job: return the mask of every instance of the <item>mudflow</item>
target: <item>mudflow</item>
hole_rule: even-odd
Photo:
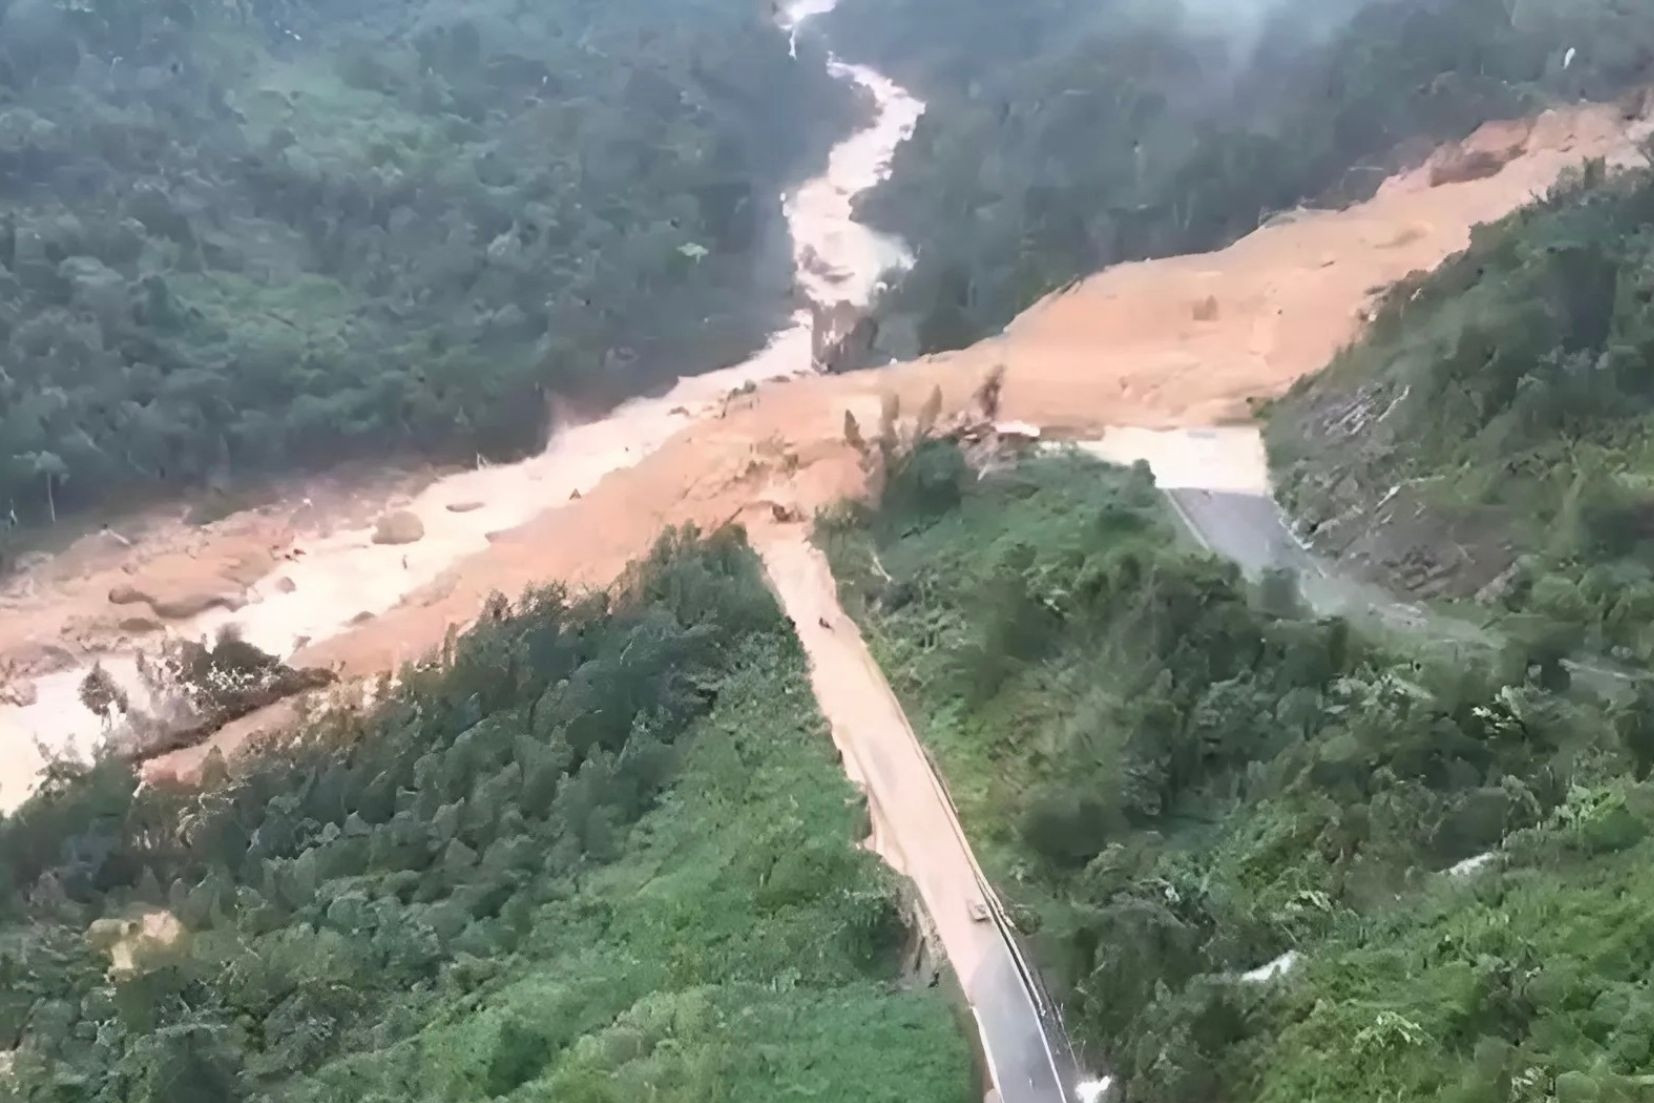
[[[1281,215],[1224,251],[1117,266],[1040,301],[998,337],[956,353],[846,375],[793,377],[702,405],[638,462],[612,471],[571,499],[561,483],[542,500],[505,511],[521,519],[443,566],[385,610],[297,648],[293,663],[333,667],[348,677],[378,674],[438,648],[451,626],[468,624],[492,592],[511,594],[555,580],[578,586],[604,586],[669,525],[745,523],[756,542],[791,538],[816,510],[866,489],[862,462],[844,436],[846,411],[871,433],[885,395],[896,395],[909,416],[939,387],[945,413],[962,409],[990,370],[1004,367],[1000,417],[1036,426],[1046,437],[1096,438],[1112,426],[1170,427],[1221,424],[1247,419],[1253,402],[1279,394],[1358,335],[1378,291],[1415,270],[1428,270],[1467,245],[1471,230],[1543,195],[1565,169],[1597,157],[1617,166],[1643,163],[1638,147],[1652,126],[1609,106],[1547,112],[1534,121],[1494,124],[1385,184],[1371,201],[1337,212],[1299,211]],[[123,577],[123,557],[143,554],[136,548],[105,549],[78,582],[52,573],[0,618],[0,656],[31,656],[54,632],[65,633],[101,601],[101,584]],[[235,577],[280,567],[280,537],[253,519],[231,519],[166,569]],[[229,749],[283,720],[280,708],[227,727],[215,743]],[[188,774],[206,751],[202,747],[160,759],[150,768]]]

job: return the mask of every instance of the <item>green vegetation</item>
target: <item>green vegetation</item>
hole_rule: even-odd
[[[1337,204],[1368,195],[1389,170],[1438,139],[1461,136],[1485,120],[1526,113],[1551,100],[1610,99],[1652,72],[1654,9],[1636,0],[1281,0],[1274,3],[1143,0],[846,0],[827,20],[837,52],[874,64],[911,86],[930,105],[912,140],[897,153],[891,178],[862,201],[863,214],[913,245],[917,266],[881,309],[885,344],[894,354],[959,347],[997,330],[1041,295],[1114,262],[1215,249],[1252,230],[1270,214],[1302,203]]]
[[[1530,616],[1560,627],[1560,641],[1645,664],[1654,659],[1654,541],[1646,519],[1654,498],[1654,390],[1647,367],[1654,356],[1654,231],[1654,172],[1609,174],[1595,164],[1529,208],[1476,232],[1471,248],[1433,273],[1394,287],[1363,340],[1276,405],[1267,433],[1283,501],[1333,552],[1358,547],[1394,582],[1430,593],[1484,597],[1501,615]]]
[[[1452,1100],[1456,1103],[1645,1100],[1654,1087],[1652,940],[1654,835],[1654,700],[1603,704],[1557,692],[1554,657],[1508,652],[1493,668],[1420,660],[1375,646],[1341,622],[1305,620],[1279,578],[1252,592],[1231,567],[1182,547],[1146,470],[1109,469],[1074,456],[1035,459],[976,478],[945,443],[928,443],[894,473],[878,507],[829,519],[820,529],[846,596],[944,773],[985,865],[1010,904],[1093,1060],[1116,1073],[1132,1103]],[[1299,957],[1281,976],[1245,977],[1290,950]],[[1487,853],[1487,864],[1457,875],[1445,870]]]
[[[372,714],[322,720],[296,745],[253,762],[233,780],[216,764],[201,791],[141,789],[117,762],[61,771],[0,830],[0,1098],[59,1103],[174,1103],[506,1100],[610,1103],[808,1098],[962,1103],[975,1095],[968,1048],[939,992],[902,984],[897,965],[907,939],[898,884],[856,841],[866,817],[839,770],[809,692],[802,656],[738,537],[668,537],[613,598],[536,593],[511,610],[501,600],[437,667],[413,671]]]
[[[552,396],[615,400],[667,379],[735,362],[760,345],[787,310],[792,261],[777,197],[849,123],[855,105],[808,41],[796,61],[768,13],[750,0],[679,0],[666,21],[654,0],[0,0],[0,518],[32,523],[132,493],[231,483],[393,449],[459,459],[518,455],[541,445]]]

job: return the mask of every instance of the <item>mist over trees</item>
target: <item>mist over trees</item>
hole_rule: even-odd
[[[787,309],[792,265],[777,196],[848,126],[855,107],[808,42],[796,60],[767,11],[747,0],[685,0],[664,11],[647,0],[452,3],[423,0],[5,0],[0,3],[0,515],[36,522],[122,494],[218,484],[390,450],[453,458],[518,455],[543,443],[550,394],[609,401],[669,378],[737,361],[760,344]]]
[[[1015,4],[952,0],[846,0],[827,20],[837,51],[889,71],[929,103],[912,141],[898,151],[891,178],[859,203],[866,219],[909,240],[917,265],[881,307],[882,350],[897,355],[959,347],[994,332],[1041,295],[1114,262],[1217,249],[1257,227],[1270,214],[1302,204],[1337,204],[1368,195],[1388,172],[1442,139],[1461,136],[1485,120],[1529,113],[1550,102],[1610,98],[1654,75],[1654,9],[1631,0],[1408,0],[1148,3],[1135,0],[1037,0]]]

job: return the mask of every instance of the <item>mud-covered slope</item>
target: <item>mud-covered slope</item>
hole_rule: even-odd
[[[1471,247],[1434,273],[1407,279],[1390,292],[1368,333],[1321,374],[1298,384],[1271,412],[1268,436],[1281,498],[1322,547],[1392,583],[1426,596],[1480,597],[1502,611],[1539,613],[1585,632],[1587,643],[1648,658],[1654,647],[1643,612],[1654,600],[1654,287],[1654,171],[1608,172],[1598,165],[1572,175],[1541,201],[1475,233]]]
[[[488,480],[488,489],[451,487],[452,500],[484,499],[531,518],[493,532],[485,549],[430,566],[435,575],[401,571],[413,584],[400,604],[335,636],[316,638],[293,660],[301,665],[338,666],[346,676],[370,676],[439,647],[450,625],[471,621],[491,591],[514,593],[555,578],[576,585],[605,585],[668,524],[691,522],[710,527],[780,512],[802,518],[861,489],[857,453],[843,438],[846,411],[867,427],[877,426],[882,396],[896,394],[911,415],[940,387],[946,413],[963,406],[988,370],[1004,368],[1001,416],[1038,425],[1053,435],[1093,438],[1112,425],[1199,426],[1247,417],[1252,400],[1280,395],[1295,379],[1318,370],[1358,335],[1373,292],[1417,270],[1430,270],[1468,245],[1471,226],[1505,216],[1588,155],[1635,163],[1648,122],[1625,120],[1617,109],[1594,107],[1548,114],[1530,126],[1489,128],[1468,145],[1451,147],[1425,168],[1390,180],[1372,201],[1342,211],[1307,213],[1262,229],[1223,252],[1117,267],[1043,301],[997,338],[961,352],[878,370],[765,385],[691,422],[659,448],[631,437],[635,462],[569,500],[568,481],[553,472],[539,485],[532,472]],[[0,619],[0,657],[15,656],[26,666],[35,645],[116,612],[105,599],[112,584],[150,580],[156,549],[141,539],[133,549],[115,549],[77,581],[46,571],[28,573]],[[270,521],[242,514],[203,531],[188,556],[167,557],[181,568],[223,562],[249,541],[248,526]],[[1446,183],[1433,166],[1462,163],[1468,150],[1497,150],[1511,158],[1495,175]],[[620,453],[636,425],[622,418],[589,427]],[[326,572],[327,558],[311,547],[307,571]],[[308,584],[296,596],[311,601]]]
[[[1654,6],[1622,0],[1511,3],[1506,0],[977,0],[845,0],[829,19],[837,51],[873,64],[915,90],[930,107],[888,181],[862,201],[868,219],[911,242],[918,262],[897,291],[880,305],[881,345],[895,355],[914,339],[925,352],[960,347],[998,330],[1041,295],[1110,263],[1217,249],[1252,231],[1271,213],[1305,202],[1324,207],[1367,198],[1389,172],[1492,119],[1535,113],[1546,105],[1611,99],[1652,74]]]
[[[576,502],[548,502],[546,513],[493,541],[487,551],[459,562],[437,588],[414,595],[379,619],[300,653],[304,664],[340,664],[348,674],[373,673],[439,643],[450,622],[467,620],[490,590],[515,592],[537,578],[604,584],[666,524],[692,522],[706,526],[767,515],[771,506],[805,518],[863,487],[855,451],[844,439],[845,414],[876,427],[883,397],[896,396],[911,414],[939,387],[945,413],[964,407],[987,372],[1005,371],[1000,416],[1037,425],[1053,435],[1096,437],[1112,425],[1207,425],[1246,417],[1253,400],[1281,395],[1296,379],[1319,370],[1359,332],[1370,294],[1417,269],[1430,270],[1468,244],[1471,227],[1506,215],[1586,155],[1631,161],[1648,122],[1626,122],[1615,109],[1590,108],[1546,115],[1533,125],[1488,128],[1466,146],[1452,146],[1423,169],[1391,179],[1370,203],[1264,228],[1223,252],[1111,268],[1027,311],[1002,336],[957,353],[875,370],[769,385],[692,424],[640,464],[610,476]],[[1472,182],[1432,184],[1432,167],[1492,147],[1509,159],[1498,173]]]

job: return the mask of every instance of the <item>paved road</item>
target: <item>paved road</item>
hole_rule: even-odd
[[[1255,576],[1266,569],[1284,567],[1312,576],[1325,574],[1321,562],[1297,541],[1273,499],[1265,495],[1201,489],[1175,488],[1165,492],[1184,522],[1201,542],[1216,553],[1234,561],[1249,575]]]
[[[1436,640],[1481,652],[1501,645],[1500,634],[1461,618],[1441,614],[1402,600],[1384,588],[1340,574],[1336,566],[1301,545],[1276,502],[1267,495],[1177,487],[1164,491],[1183,523],[1206,548],[1237,563],[1251,578],[1272,567],[1297,571],[1302,596],[1317,613],[1373,622],[1388,630],[1424,633]],[[1618,697],[1647,675],[1603,661],[1568,661],[1564,663],[1579,685],[1606,697]]]
[[[1236,563],[1248,577],[1256,578],[1267,569],[1287,569],[1297,573],[1302,597],[1320,614],[1376,619],[1388,626],[1412,630],[1422,627],[1429,614],[1424,608],[1401,601],[1381,587],[1350,579],[1299,541],[1276,502],[1269,495],[1179,487],[1164,490],[1175,511],[1196,539],[1209,550]]]
[[[1482,648],[1494,646],[1498,639],[1470,621],[1438,614],[1421,605],[1402,600],[1383,587],[1351,577],[1301,543],[1278,505],[1269,495],[1205,490],[1182,487],[1164,491],[1177,513],[1196,538],[1211,551],[1237,563],[1248,576],[1254,578],[1267,569],[1288,569],[1298,573],[1301,595],[1317,613],[1374,621],[1386,628],[1411,632],[1426,631],[1439,640]]]
[[[974,1012],[994,1083],[1004,1103],[1067,1103],[1077,1079],[1068,1045],[1050,1006],[1035,990],[1031,974],[1009,934],[998,901],[976,863],[949,797],[856,626],[839,605],[836,585],[824,556],[795,528],[759,535],[755,541],[771,584],[809,656],[813,689],[850,777],[867,792],[873,824],[872,848],[914,882],[937,936]]]

